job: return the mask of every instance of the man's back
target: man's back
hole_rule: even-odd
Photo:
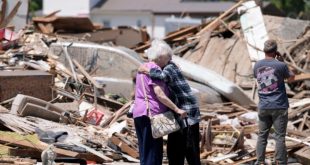
[[[257,80],[258,86],[258,92],[260,101],[259,104],[259,109],[287,109],[289,106],[287,97],[286,93],[284,80],[292,75],[291,74],[286,64],[275,59],[264,59],[257,62],[254,67],[254,76]]]

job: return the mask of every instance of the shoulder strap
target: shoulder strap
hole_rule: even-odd
[[[146,94],[146,89],[145,88],[143,76],[142,75],[140,76],[141,78],[143,91],[144,95],[144,99],[146,103],[147,112],[147,116],[151,116],[151,114],[149,106],[149,102],[148,98]]]

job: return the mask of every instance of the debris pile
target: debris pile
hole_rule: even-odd
[[[143,30],[139,31],[131,28],[103,29],[93,24],[88,18],[63,18],[55,16],[56,12],[47,16],[33,19],[34,25],[39,32],[34,31],[33,26],[16,33],[5,25],[0,29],[1,49],[0,62],[0,153],[8,157],[0,157],[0,163],[17,164],[21,162],[32,164],[43,161],[77,163],[139,162],[139,155],[137,139],[132,118],[128,118],[126,114],[132,102],[132,94],[133,88],[132,73],[144,61],[142,52],[149,47],[149,39]],[[238,4],[216,19],[204,23],[198,26],[187,27],[167,35],[164,40],[172,46],[176,56],[172,59],[179,65],[199,100],[201,113],[200,132],[201,162],[205,164],[250,164],[256,160],[255,151],[258,127],[257,122],[256,89],[252,72],[252,66],[247,47],[247,41],[243,39],[240,22],[231,16]],[[271,38],[277,38],[284,60],[296,74],[296,81],[287,85],[287,89],[290,99],[289,120],[287,131],[287,146],[289,154],[289,162],[307,164],[310,147],[310,125],[309,74],[310,22],[270,16],[264,16],[267,30]],[[275,146],[273,133],[270,134],[266,156],[271,162]],[[109,34],[113,37],[104,39],[96,38],[100,34]],[[115,31],[128,31],[128,35],[117,36]],[[52,154],[56,159],[46,160],[46,154]],[[127,42],[129,36],[135,38],[134,42]],[[113,45],[101,43],[113,41]],[[68,24],[74,19],[77,24]],[[164,163],[168,162],[165,156]]]

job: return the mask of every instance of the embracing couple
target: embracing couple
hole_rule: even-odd
[[[181,130],[168,134],[167,153],[169,165],[184,165],[184,160],[186,159],[189,165],[200,165],[199,132],[200,111],[199,110],[197,101],[184,77],[178,67],[171,61],[172,57],[172,51],[169,45],[163,41],[159,40],[153,40],[151,47],[146,51],[149,61],[140,67],[136,76],[135,97],[135,101],[133,113],[134,122],[139,145],[140,163],[142,165],[161,165],[163,157],[163,138],[153,138],[152,136],[150,120],[148,116],[146,100],[149,103],[150,115],[155,115],[163,113],[167,111],[173,111],[180,119]]]

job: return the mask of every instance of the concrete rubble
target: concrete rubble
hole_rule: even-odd
[[[138,143],[132,118],[126,116],[132,100],[133,84],[133,73],[146,59],[143,51],[150,46],[150,40],[144,29],[136,30],[130,27],[120,27],[116,29],[105,29],[92,23],[89,19],[56,17],[54,12],[47,16],[33,19],[33,25],[16,32],[8,26],[10,19],[1,20],[0,49],[0,152],[0,164],[38,164],[43,161],[40,154],[50,148],[56,155],[55,163],[60,164],[80,164],[139,163]],[[175,55],[173,59],[179,66],[186,77],[199,101],[201,113],[200,132],[201,160],[202,164],[251,164],[256,160],[255,149],[257,134],[257,97],[251,62],[239,20],[228,14],[235,13],[236,5],[216,19],[197,26],[190,26],[168,34],[164,39],[173,48]],[[279,17],[263,15],[269,37],[278,37],[280,52],[284,54],[284,60],[296,74],[296,81],[286,86],[290,102],[289,121],[287,132],[287,145],[290,164],[309,164],[310,142],[310,102],[309,98],[310,92],[310,55],[310,22]],[[270,134],[266,155],[267,160],[272,163],[275,145],[273,133]],[[107,37],[103,39],[96,35],[100,34]],[[168,162],[164,155],[164,164]],[[123,35],[117,35],[121,30]]]

